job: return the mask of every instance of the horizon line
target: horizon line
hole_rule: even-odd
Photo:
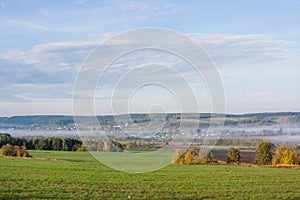
[[[223,115],[233,115],[237,116],[242,115],[246,115],[253,114],[251,115],[260,114],[281,114],[286,113],[300,114],[300,111],[269,111],[265,112],[256,112],[236,113],[221,113],[201,112],[173,112],[159,113],[161,112],[153,113],[138,113],[140,112],[133,113],[115,114],[107,114],[87,115],[82,115],[62,114],[35,114],[21,115],[1,116],[0,117],[1,118],[21,117],[25,117],[44,116],[56,116],[75,117],[83,117],[102,116],[112,116],[131,115],[140,115],[163,114],[204,114]]]

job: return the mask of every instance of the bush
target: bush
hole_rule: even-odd
[[[12,146],[11,144],[5,144],[7,145],[3,145],[0,151],[0,154],[6,156],[13,156],[24,157],[28,157],[30,156],[25,146],[20,146],[22,147],[15,145],[16,146]]]

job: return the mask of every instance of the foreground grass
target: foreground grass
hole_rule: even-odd
[[[192,165],[171,165],[163,169],[154,172],[138,174],[133,174],[116,171],[109,168],[103,165],[96,160],[87,152],[60,152],[30,151],[31,155],[36,158],[45,158],[40,160],[36,159],[4,158],[0,158],[0,199],[18,199],[22,198],[33,199],[135,199],[300,199],[300,169],[295,169],[262,168],[239,166],[214,166]]]

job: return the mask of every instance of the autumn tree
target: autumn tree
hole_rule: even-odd
[[[198,164],[200,163],[200,159],[198,150],[192,147],[191,147],[184,151],[180,149],[177,149],[174,154],[172,159],[174,164]]]
[[[23,157],[30,157],[29,152],[27,150],[26,146],[22,145],[24,146],[21,146],[20,151],[20,155]]]
[[[240,150],[236,148],[230,148],[230,151],[229,149],[228,154],[227,163],[234,163],[239,164],[240,162],[241,157],[240,154]]]
[[[272,162],[273,156],[275,152],[275,148],[276,148],[274,144],[269,141],[265,142],[262,142],[258,147],[256,150],[256,154],[255,156],[254,163],[260,165],[267,165],[272,164]]]
[[[21,147],[17,145],[13,146],[10,144],[5,144],[7,145],[3,145],[0,151],[1,155],[8,156],[12,156],[25,157],[29,157],[29,154],[25,146],[21,146]]]
[[[185,159],[185,163],[188,164],[199,164],[200,160],[199,154],[198,150],[192,147],[190,147],[186,152],[184,159]]]
[[[273,164],[275,165],[280,164],[294,164],[294,165],[299,163],[298,157],[296,149],[292,147],[280,146],[276,149],[276,153],[275,156],[273,160]]]
[[[214,160],[214,156],[213,152],[210,151],[210,152],[205,155],[201,160],[201,164],[215,164],[219,162],[215,159]]]
[[[14,154],[14,148],[11,144],[7,144],[5,145],[4,145],[1,147],[0,154],[4,156],[13,156]]]
[[[181,149],[176,149],[176,150],[172,157],[172,163],[177,164],[183,164],[184,162],[184,154],[185,152]]]

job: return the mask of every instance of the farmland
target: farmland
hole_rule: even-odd
[[[34,199],[48,198],[53,199],[163,199],[277,199],[300,199],[300,169],[270,168],[265,168],[242,166],[206,165],[170,165],[160,170],[152,172],[136,174],[116,171],[105,166],[92,157],[88,152],[67,152],[45,151],[29,151],[33,158],[26,159],[22,158],[0,158],[0,199],[17,199],[21,198]]]

